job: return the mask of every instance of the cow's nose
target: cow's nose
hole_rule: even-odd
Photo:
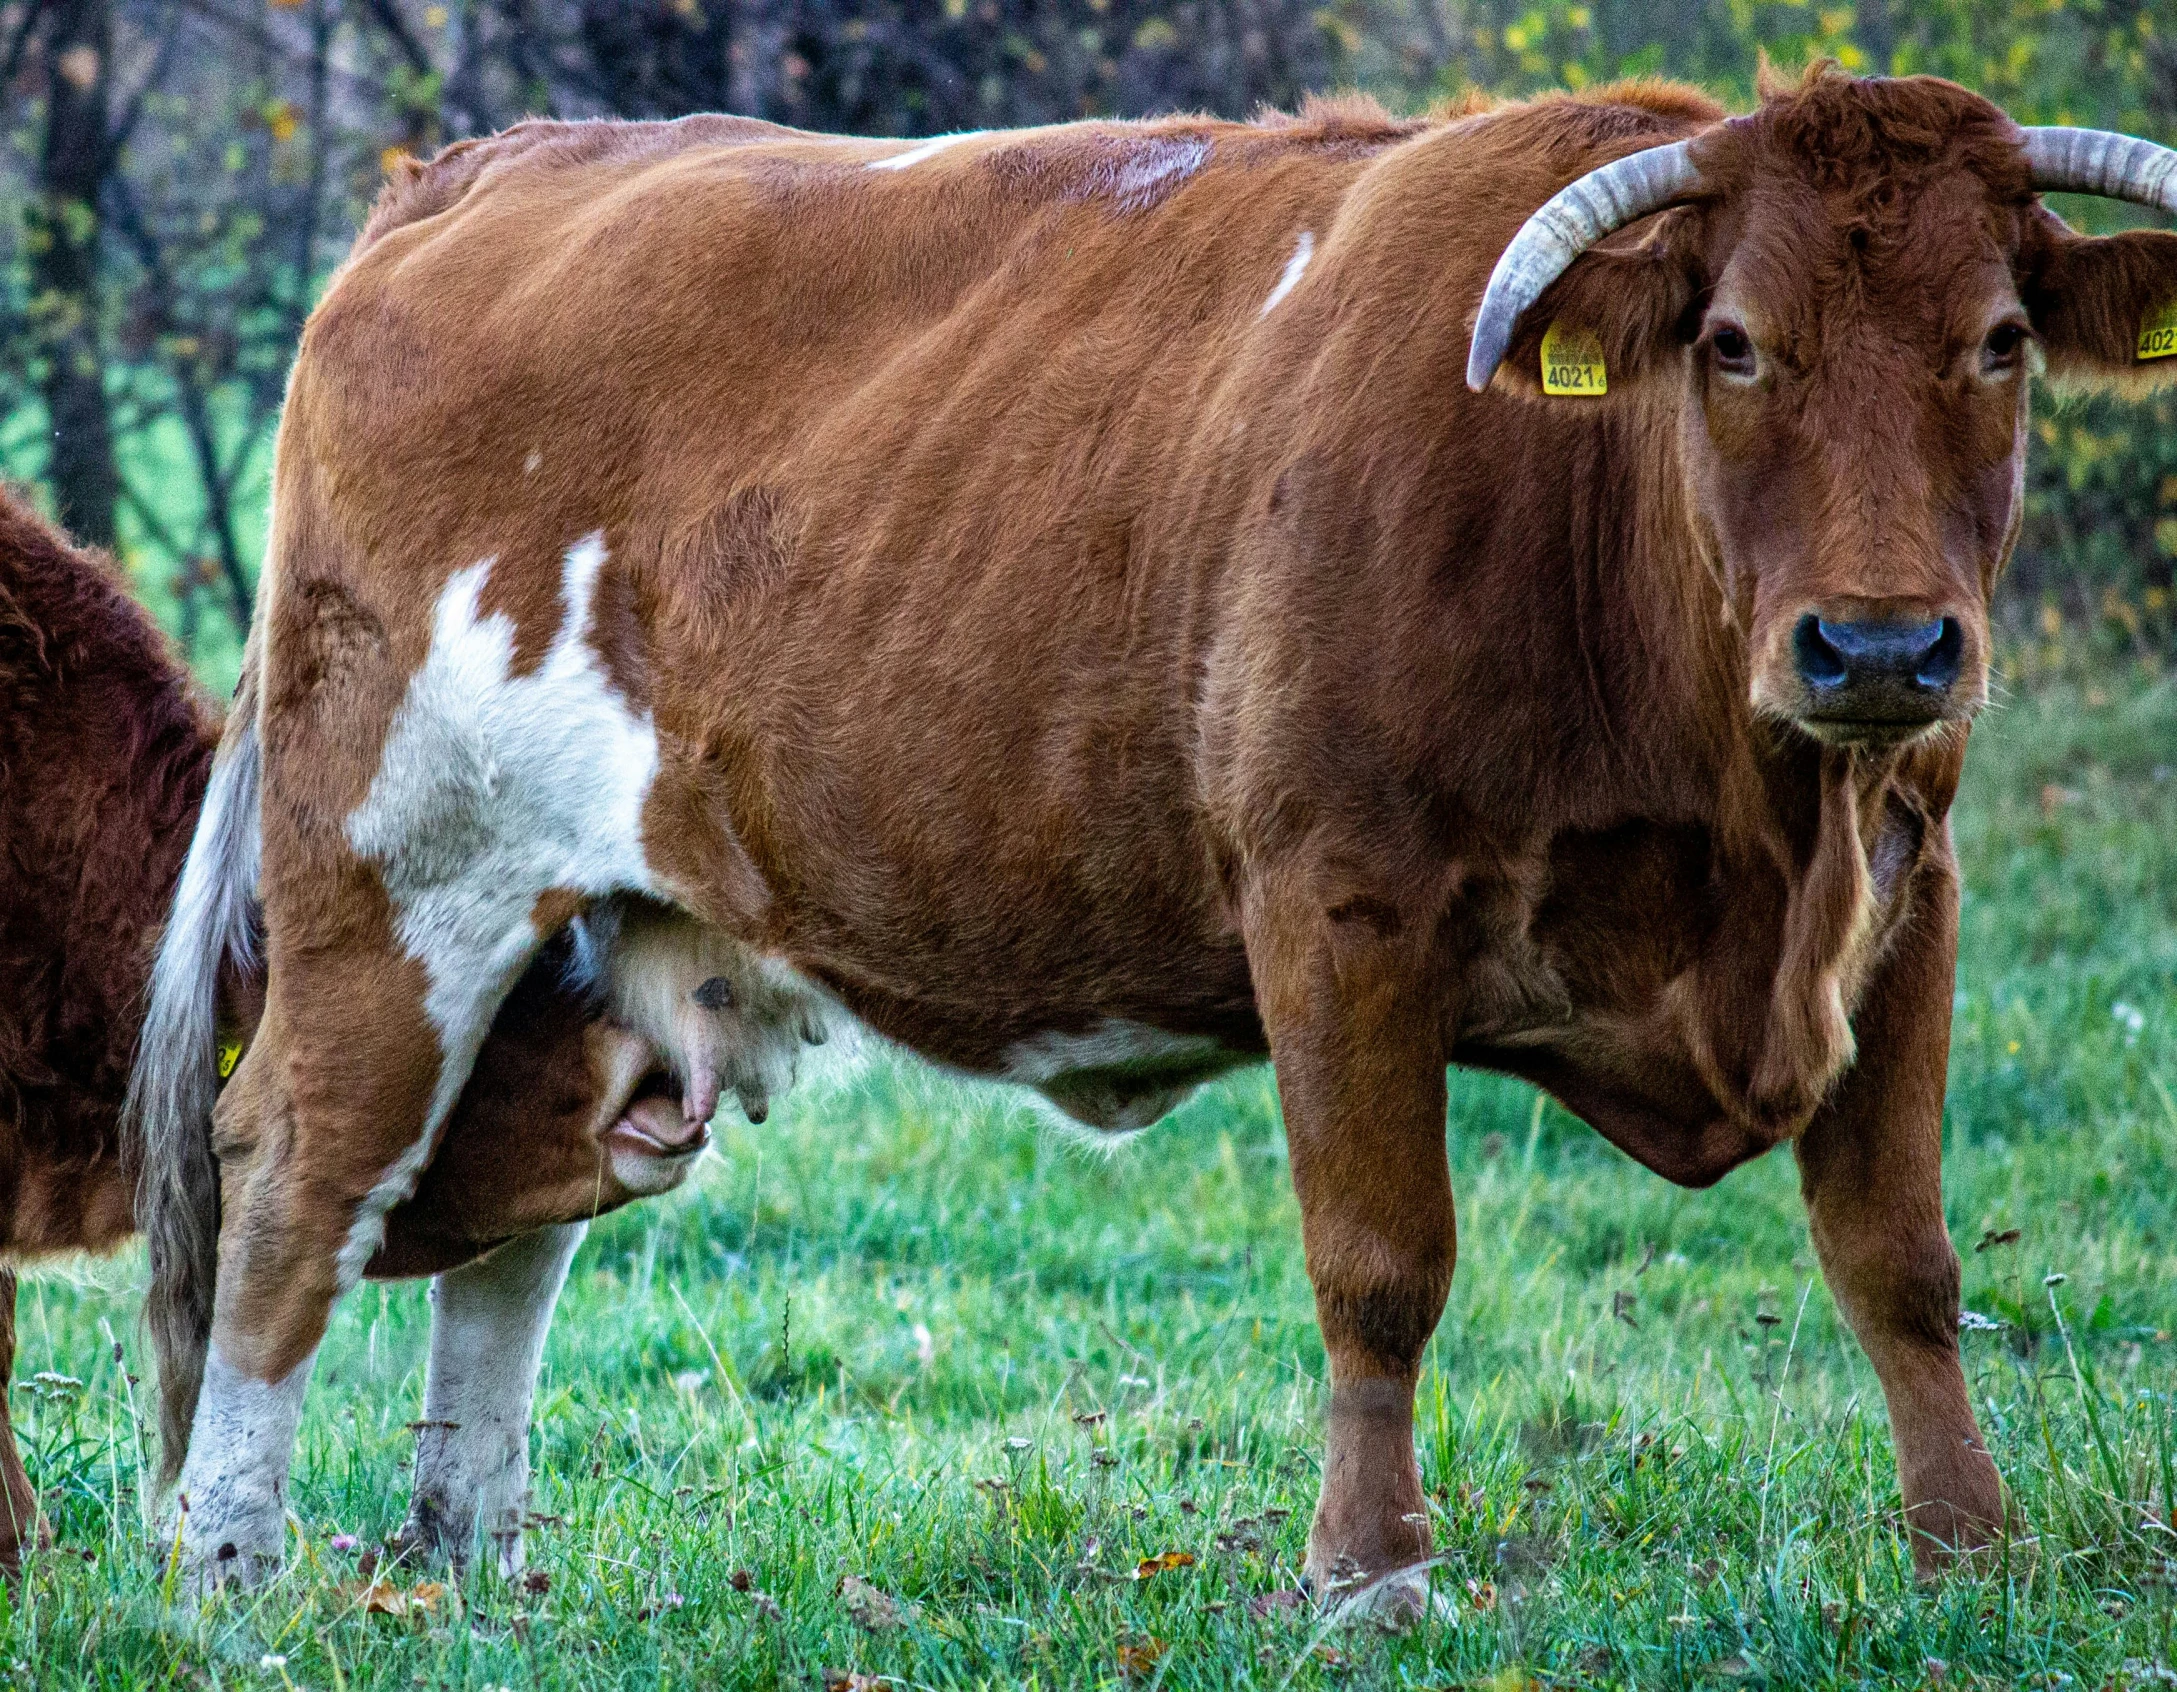
[[[1802,617],[1794,630],[1793,649],[1796,667],[1822,714],[1861,715],[1890,716],[1917,703],[1932,707],[1956,682],[1962,667],[1963,630],[1954,616],[1922,622],[1873,621],[1833,621],[1811,613]]]

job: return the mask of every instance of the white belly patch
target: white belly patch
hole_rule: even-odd
[[[1106,1019],[1083,1033],[1046,1032],[1008,1047],[999,1079],[1034,1088],[1072,1120],[1105,1132],[1133,1132],[1154,1124],[1206,1079],[1244,1060],[1209,1036],[1177,1034],[1121,1019]]]

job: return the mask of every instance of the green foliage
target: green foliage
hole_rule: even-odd
[[[421,1287],[366,1288],[347,1302],[322,1353],[295,1469],[293,1568],[269,1590],[189,1618],[160,1604],[165,1545],[140,1520],[141,1388],[123,1374],[142,1271],[137,1256],[27,1278],[15,1409],[60,1540],[0,1612],[0,1683],[45,1688],[813,1688],[855,1672],[931,1687],[2154,1687],[2177,1662],[2177,1566],[2167,1525],[2177,1479],[2177,778],[2177,687],[2108,677],[2099,705],[2061,679],[1978,728],[1957,829],[1968,885],[1948,1128],[1948,1203],[1970,1310],[1997,1327],[1965,1336],[1974,1399],[2017,1502],[2014,1539],[1978,1573],[1922,1588],[1906,1557],[1881,1395],[1814,1271],[1788,1153],[1753,1164],[1706,1193],[1670,1188],[1514,1083],[1455,1074],[1449,1131],[1463,1256],[1422,1394],[1421,1443],[1448,1615],[1396,1640],[1289,1605],[1315,1488],[1322,1364],[1270,1080],[1242,1073],[1114,1157],[1085,1154],[1006,1095],[880,1058],[794,1097],[767,1127],[728,1126],[692,1190],[610,1219],[580,1256],[552,1337],[538,1412],[535,1578],[514,1588],[482,1575],[401,1615],[373,1614],[360,1557],[400,1519],[427,1314]],[[1165,1551],[1197,1560],[1128,1578]]]

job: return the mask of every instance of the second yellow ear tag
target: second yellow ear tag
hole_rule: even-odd
[[[2173,299],[2159,308],[2147,313],[2141,326],[2136,347],[2136,359],[2142,361],[2177,355],[2177,299]]]
[[[242,1052],[242,1044],[237,1041],[223,1041],[219,1043],[217,1057],[217,1072],[220,1079],[224,1080],[230,1077],[237,1066]]]
[[[1601,339],[1590,329],[1570,328],[1554,321],[1545,333],[1541,345],[1542,386],[1547,395],[1599,396],[1607,392],[1607,380]]]

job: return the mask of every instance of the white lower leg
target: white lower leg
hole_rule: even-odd
[[[229,1364],[214,1345],[209,1355],[177,1495],[184,1513],[182,1542],[191,1569],[205,1585],[236,1579],[248,1583],[277,1569],[283,1548],[288,1472],[315,1352],[277,1382],[258,1380]]]
[[[587,1222],[552,1226],[506,1243],[486,1258],[438,1277],[432,1287],[433,1317],[423,1425],[419,1432],[412,1508],[401,1538],[414,1549],[466,1565],[481,1534],[493,1548],[501,1575],[516,1575],[523,1565],[522,1520],[528,1493],[527,1435],[533,1393],[552,1312]]]

